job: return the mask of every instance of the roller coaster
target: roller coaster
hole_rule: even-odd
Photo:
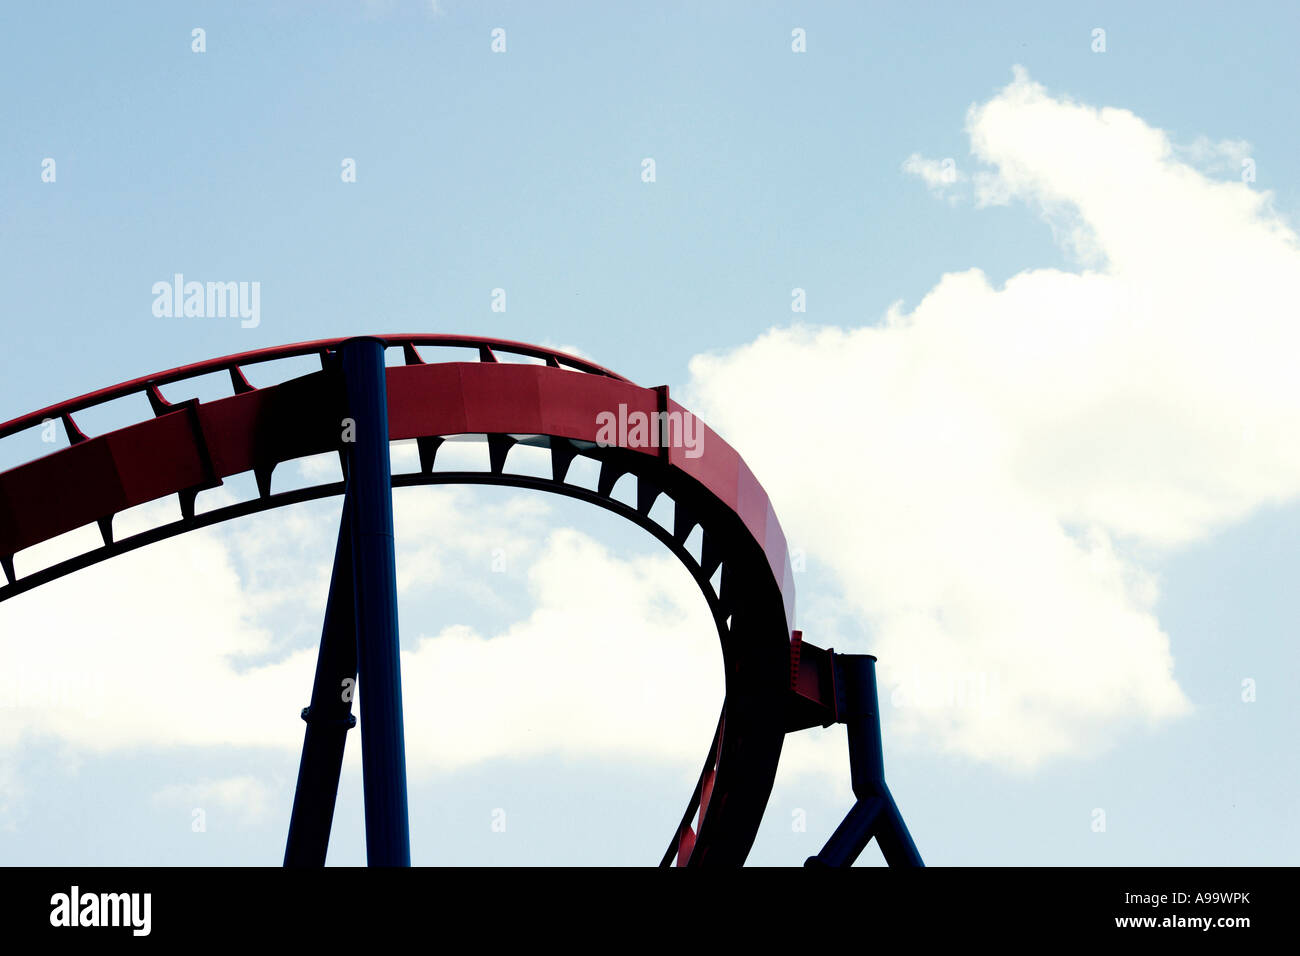
[[[874,837],[888,865],[921,866],[922,861],[884,778],[874,656],[836,653],[805,642],[795,624],[795,587],[787,542],[767,494],[738,453],[670,395],[667,387],[645,388],[586,360],[539,346],[471,336],[413,334],[319,340],[227,356],[136,379],[36,411],[0,425],[0,439],[60,422],[68,445],[0,473],[0,602],[112,557],[197,529],[286,505],[338,495],[344,500],[310,704],[301,712],[306,728],[284,859],[285,866],[311,867],[325,864],[347,733],[360,724],[367,860],[370,865],[405,866],[410,860],[391,489],[455,483],[536,489],[588,502],[636,523],[668,548],[690,572],[708,604],[722,646],[726,698],[698,781],[660,863],[666,866],[737,866],[750,852],[771,793],[786,734],[845,723],[855,803],[819,853],[804,862],[812,866],[850,866]],[[339,455],[343,480],[275,492],[271,475],[285,461],[331,452]],[[19,574],[26,550],[72,530],[97,524],[103,544],[45,567]],[[153,416],[95,436],[84,433],[73,417],[110,402],[143,394]],[[128,536],[114,536],[114,517],[127,509],[176,495],[181,518]],[[487,471],[453,471],[434,466],[444,442],[469,435],[487,443]],[[305,356],[321,369],[260,388],[250,383],[245,368]],[[257,497],[203,511],[197,508],[198,494],[251,472]],[[615,412],[653,423],[652,440],[610,442],[598,422]],[[231,394],[208,401],[167,399],[187,381],[215,374],[229,379]],[[510,451],[520,445],[549,452],[550,477],[510,471]],[[389,443],[414,440],[418,449],[418,470],[393,473]],[[565,479],[577,457],[594,460],[599,468],[595,489]],[[614,497],[615,486],[628,474],[635,479],[635,505]],[[431,361],[431,353],[466,352],[477,360]],[[672,422],[699,440],[688,449],[673,436]],[[651,519],[651,510],[667,501],[672,520]],[[351,685],[364,690],[353,715]],[[386,362],[389,349],[401,351],[401,364]],[[698,527],[699,552],[687,546]]]

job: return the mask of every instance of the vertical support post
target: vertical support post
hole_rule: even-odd
[[[345,682],[357,678],[357,639],[349,505],[345,497],[310,704],[301,714],[307,725],[284,859],[285,867],[319,867],[325,864],[347,734],[357,721],[351,710],[352,695]]]
[[[889,866],[924,866],[923,862],[884,779],[883,750],[875,669],[876,658],[872,655],[832,654],[839,719],[847,725],[852,787],[857,801],[820,853],[805,862],[810,866],[850,866],[874,835]]]
[[[355,338],[342,343],[339,350],[354,441],[347,443],[348,491],[353,559],[365,819],[368,864],[374,866],[410,866],[410,859],[394,541],[384,342],[375,338]]]
[[[873,655],[850,654],[834,654],[832,659],[835,670],[836,690],[843,699],[837,702],[847,726],[852,788],[855,795],[860,799],[879,795],[878,788],[884,784],[883,745],[879,717],[879,704],[875,670],[876,659]]]

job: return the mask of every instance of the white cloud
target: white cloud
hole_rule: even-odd
[[[416,649],[402,658],[409,752],[414,763],[427,767],[456,767],[492,757],[556,754],[679,763],[695,771],[714,729],[723,694],[721,651],[703,596],[676,559],[667,554],[620,559],[590,537],[568,528],[553,532],[529,575],[534,608],[530,616],[490,639],[461,626],[422,639]]]
[[[205,814],[205,826],[210,819],[214,826],[219,820],[211,819],[219,814],[228,814],[240,824],[256,824],[267,820],[278,795],[277,789],[256,777],[245,775],[214,779],[206,778],[193,783],[171,785],[153,793],[151,800],[155,805],[163,808],[202,809]],[[278,812],[284,809],[278,805],[273,807]]]
[[[1185,714],[1190,704],[1174,679],[1170,642],[1155,615],[1158,584],[1134,553],[1184,546],[1263,506],[1300,493],[1300,377],[1293,375],[1300,262],[1295,236],[1270,210],[1269,197],[1239,182],[1216,182],[1179,160],[1167,136],[1124,109],[1097,109],[1052,96],[1020,72],[1011,84],[968,114],[967,131],[991,193],[1024,201],[1055,225],[1059,239],[1097,266],[1077,272],[1043,269],[1021,272],[997,290],[978,269],[944,276],[911,313],[896,307],[874,328],[780,328],[729,354],[696,358],[688,401],[743,453],[770,492],[788,532],[835,574],[871,629],[883,676],[909,690],[980,684],[990,690],[950,706],[904,706],[892,728],[916,744],[1022,768],[1060,754],[1092,752],[1129,726]]]
[[[505,757],[551,753],[674,763],[694,773],[713,730],[723,693],[721,655],[707,606],[687,572],[669,554],[623,559],[583,534],[563,528],[543,538],[538,529],[547,506],[524,494],[503,507],[485,507],[468,488],[403,491],[396,496],[399,561],[407,565],[411,590],[454,579],[462,589],[477,577],[490,578],[489,546],[503,544],[527,569],[528,609],[500,634],[482,635],[460,625],[420,639],[402,656],[409,764],[413,774]],[[267,617],[285,611],[307,619],[313,635],[319,628],[335,534],[329,526],[291,509],[265,514],[222,531],[197,532],[136,551],[11,599],[0,610],[0,646],[11,688],[0,730],[0,755],[15,756],[27,736],[68,745],[70,754],[171,747],[261,747],[297,752],[304,732],[297,713],[310,694],[317,647],[278,645]],[[273,575],[241,579],[238,569],[276,564]],[[0,792],[16,800],[22,791],[0,776]],[[197,801],[189,789],[164,796]]]
[[[296,746],[302,733],[292,718],[311,686],[315,651],[301,648],[252,667],[240,662],[265,657],[274,649],[273,635],[257,621],[258,597],[243,589],[230,550],[218,532],[196,533],[127,554],[13,598],[0,607],[0,641],[14,693],[0,731],[0,748],[15,747],[24,735],[51,736],[86,751],[99,753],[132,746]]]

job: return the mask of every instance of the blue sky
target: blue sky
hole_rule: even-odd
[[[1298,12],[1280,4],[1095,4],[1082,11],[1034,4],[501,4],[376,2],[8,5],[0,14],[0,277],[8,306],[0,368],[0,419],[151,371],[251,348],[360,332],[464,332],[570,347],[644,385],[670,384],[750,460],[809,565],[799,580],[800,619],[811,642],[880,654],[882,683],[900,682],[935,659],[1001,679],[1001,704],[885,710],[887,775],[924,856],[934,864],[1295,863],[1295,553],[1300,483],[1291,450],[1299,403],[1285,371],[1295,314],[1295,222],[1300,209],[1300,132],[1289,121]],[[642,532],[575,504],[516,493],[427,490],[398,496],[404,649],[416,656],[407,680],[414,858],[420,863],[654,862],[663,851],[707,746],[721,691],[715,640],[685,578]],[[104,698],[110,721],[27,694],[0,737],[0,861],[86,863],[279,863],[338,502],[325,502],[178,541],[0,605],[0,642],[33,682],[54,658],[78,681],[94,674],[96,635],[137,644],[136,678]],[[618,717],[626,746],[574,728],[610,720],[601,698],[574,703],[514,663],[530,644],[550,651],[527,666],[563,668],[568,633],[598,626],[574,609],[595,592],[642,586],[645,620],[609,623],[609,666],[644,666],[646,710]],[[820,845],[849,804],[842,742],[833,731],[792,744],[751,863],[796,864]],[[457,660],[476,668],[457,692],[493,696],[498,669],[511,669],[528,735],[419,725],[410,694],[444,692],[438,668]],[[178,272],[194,279],[261,282],[260,323],[155,317],[151,285]],[[356,761],[345,769],[330,862],[364,860]],[[682,651],[701,664],[687,688],[666,684],[665,660]],[[48,450],[21,436],[0,443],[0,469]],[[221,668],[208,690],[167,685]],[[945,157],[954,159],[953,183],[925,177]],[[1089,324],[1102,302],[1132,320]],[[791,52],[792,29],[806,29],[807,53]],[[807,313],[791,313],[793,288],[806,290]]]

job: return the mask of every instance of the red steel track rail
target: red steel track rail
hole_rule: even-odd
[[[748,853],[771,791],[785,732],[837,719],[830,653],[803,643],[794,629],[794,586],[786,541],[767,494],[736,451],[660,388],[643,388],[593,363],[547,348],[480,337],[416,334],[379,336],[386,348],[401,348],[405,364],[386,369],[390,441],[416,440],[420,454],[420,471],[392,476],[394,486],[456,482],[506,485],[550,491],[586,500],[622,515],[654,534],[687,566],[709,603],[722,644],[726,689],[723,712],[698,785],[662,862],[681,865],[740,864]],[[107,558],[196,528],[274,507],[344,492],[343,481],[274,494],[270,482],[275,466],[290,459],[341,450],[342,403],[329,360],[345,339],[327,339],[231,355],[124,382],[0,424],[0,440],[58,419],[70,445],[0,474],[0,601]],[[651,416],[666,412],[689,418],[702,437],[698,457],[668,440],[647,448],[598,445],[598,414],[621,408]],[[20,577],[14,559],[27,549],[90,523],[99,525],[104,546]],[[143,393],[154,417],[98,435],[85,435],[73,415],[105,403]],[[129,508],[172,495],[180,497],[181,520],[115,541],[112,517]],[[489,472],[435,471],[437,449],[448,436],[482,435],[489,448]],[[304,355],[320,355],[323,370],[259,389],[248,382],[244,367]],[[196,496],[248,471],[256,478],[259,498],[199,514]],[[209,401],[168,402],[163,387],[222,371],[230,377],[231,395]],[[550,449],[551,479],[509,473],[508,453],[516,443]],[[595,492],[564,480],[577,455],[595,459],[601,467]],[[427,362],[419,347],[475,348],[478,361]],[[628,473],[636,477],[636,507],[612,498],[613,486]],[[648,515],[661,495],[673,502],[672,528],[663,527]],[[698,558],[685,545],[697,524],[703,532]],[[530,361],[500,361],[497,354],[520,356]]]

